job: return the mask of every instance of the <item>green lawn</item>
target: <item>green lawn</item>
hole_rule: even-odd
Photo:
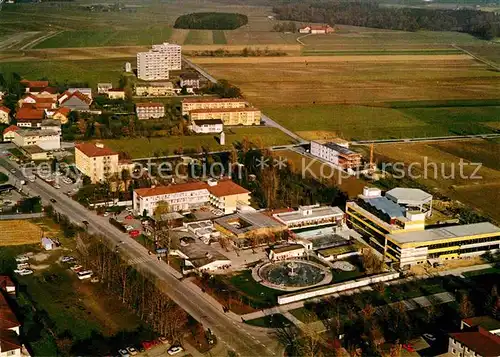
[[[472,277],[480,275],[500,273],[500,268],[496,268],[492,267],[490,268],[484,269],[471,271],[463,273],[464,276],[467,277]]]
[[[46,48],[84,47],[116,46],[150,45],[153,43],[159,43],[166,42],[169,38],[172,32],[172,28],[165,26],[153,26],[139,29],[116,30],[112,29],[87,30],[69,31],[62,32],[46,40],[39,43],[34,47],[39,49]]]
[[[500,122],[500,106],[471,106],[416,108],[406,107],[402,108],[374,107],[359,105],[306,105],[297,107],[283,106],[266,107],[262,110],[272,118],[292,130],[307,137],[313,135],[315,131],[327,132],[348,139],[383,139],[409,137],[420,137],[446,135],[493,133],[495,129],[489,124]]]
[[[272,328],[277,328],[285,326],[291,325],[291,322],[285,317],[281,314],[272,314],[274,315],[270,315],[251,320],[244,321],[248,324],[259,327]]]
[[[304,307],[299,307],[301,308],[294,309],[289,311],[294,317],[301,321],[305,323],[307,323],[319,320],[318,316],[312,311],[309,310]]]
[[[218,143],[218,135],[210,134],[182,136],[159,137],[150,139],[146,138],[121,139],[113,140],[104,140],[103,142],[115,150],[127,152],[134,158],[142,158],[154,156],[160,156],[173,155],[175,150],[180,148],[187,149],[207,148],[211,151],[227,149],[231,149],[233,144],[241,142],[245,137],[256,146],[260,146],[259,141],[265,146],[290,144],[294,141],[279,130],[274,128],[262,127],[234,127],[229,129],[225,128],[226,138],[226,145],[222,146]]]
[[[224,31],[222,30],[214,30],[212,31],[213,43],[216,44],[227,44],[227,42]]]
[[[123,72],[123,66],[126,61],[133,61],[133,58],[126,59],[87,60],[61,61],[54,60],[48,61],[12,62],[0,62],[0,73],[18,72],[22,77],[35,80],[44,78],[62,83],[66,81],[71,82],[87,82],[91,87],[95,88],[98,82],[111,82],[117,87],[120,76]]]
[[[235,274],[228,279],[228,283],[234,286],[238,290],[239,290],[252,300],[254,307],[262,308],[266,307],[275,306],[277,302],[277,297],[285,293],[285,292],[269,288],[255,281],[251,275],[251,270],[247,270],[240,273]]]

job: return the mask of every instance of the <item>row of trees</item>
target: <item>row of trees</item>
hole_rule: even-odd
[[[293,3],[274,7],[274,11],[279,19],[306,22],[314,22],[327,23],[331,25],[339,24],[388,29],[410,31],[424,30],[443,31],[454,31],[465,32],[486,39],[491,39],[500,35],[500,16],[492,12],[486,12],[475,10],[453,10],[410,8],[396,8],[382,7],[373,2],[360,2],[334,1],[336,2]]]
[[[95,236],[83,232],[78,235],[76,240],[78,254],[83,265],[92,269],[106,287],[108,291],[117,296],[124,305],[136,313],[139,317],[153,328],[158,333],[165,336],[173,341],[179,342],[187,326],[188,320],[188,314],[163,293],[162,288],[163,283],[147,276],[145,272],[140,272],[126,263],[120,255],[110,247],[106,245],[103,237]]]
[[[286,52],[279,50],[274,50],[267,48],[262,49],[258,48],[245,47],[240,51],[230,51],[220,48],[215,50],[211,50],[195,51],[191,52],[191,56],[214,57],[255,57],[286,56],[287,54]]]
[[[297,27],[296,23],[292,21],[288,22],[277,22],[273,27],[273,31],[278,32],[291,32],[293,33],[297,31],[298,30]]]
[[[193,29],[223,30],[234,30],[248,23],[248,17],[245,15],[234,13],[212,12],[201,12],[199,13],[192,13],[180,16],[175,20],[174,28]]]

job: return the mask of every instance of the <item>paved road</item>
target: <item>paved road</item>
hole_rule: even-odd
[[[262,113],[262,117],[261,118],[263,122],[266,126],[277,128],[298,142],[298,143],[303,144],[308,143],[308,142],[293,132],[276,122],[270,118],[266,115]],[[204,77],[212,83],[216,83],[217,79],[208,73],[199,66],[193,63],[185,58],[183,58],[184,63],[191,67],[200,73]]]
[[[450,136],[430,137],[412,138],[390,139],[369,140],[355,141],[350,142],[351,146],[352,145],[379,144],[405,143],[428,142],[450,141],[454,140],[473,139],[481,139],[496,138],[500,138],[500,134],[478,134],[474,135],[464,135]]]
[[[137,269],[150,274],[162,282],[161,287],[167,295],[192,316],[214,332],[221,343],[229,349],[236,351],[240,356],[272,356],[281,354],[281,348],[276,340],[265,329],[255,328],[235,320],[233,315],[225,314],[220,306],[217,306],[206,299],[204,294],[191,288],[188,284],[184,284],[175,277],[178,273],[163,262],[157,260],[154,256],[150,256],[145,248],[127,235],[120,232],[110,224],[107,218],[99,216],[85,208],[39,178],[34,182],[29,182],[23,187],[24,191],[34,195],[40,195],[45,205],[51,198],[57,201],[52,204],[56,210],[65,214],[73,221],[82,226],[84,220],[89,222],[89,231],[100,234],[106,237],[111,247],[118,245],[120,241],[124,242],[119,249],[125,260],[134,265]],[[6,160],[0,160],[1,164],[9,170],[16,168],[14,164]],[[22,174],[18,169],[13,175],[22,180]]]

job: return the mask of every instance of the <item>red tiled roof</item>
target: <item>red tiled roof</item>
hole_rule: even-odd
[[[76,145],[75,144],[75,148],[82,152],[84,154],[89,157],[95,157],[104,156],[119,155],[111,149],[107,147],[99,147],[95,145],[97,144],[91,143],[81,143]]]
[[[141,188],[134,190],[139,196],[144,197],[176,193],[190,191],[208,189],[208,185],[204,182],[196,181],[198,182],[191,182],[171,185],[169,186],[163,186],[148,188]]]
[[[6,299],[3,294],[0,293],[0,330],[8,329],[17,327],[21,325],[10,307]]]
[[[42,120],[44,117],[44,110],[42,109],[35,109],[27,107],[22,107],[17,111],[16,116],[17,120]]]
[[[217,185],[211,186],[205,182],[198,181],[171,185],[169,186],[162,186],[151,188],[144,188],[136,189],[135,191],[139,196],[144,197],[177,193],[182,192],[207,189],[212,194],[218,197],[240,194],[249,193],[249,191],[238,185],[229,179],[218,181]]]
[[[249,193],[249,191],[235,183],[229,179],[224,180],[220,180],[217,184],[213,186],[207,185],[209,192],[215,196],[220,197],[233,195]]]
[[[3,132],[4,135],[9,132],[16,131],[20,129],[20,128],[15,125],[10,125],[10,126],[6,128]]]
[[[71,109],[66,107],[61,107],[57,109],[54,114],[58,113],[66,116],[71,112]]]
[[[215,113],[236,112],[255,112],[260,111],[259,109],[252,107],[247,107],[245,108],[222,108],[202,109],[195,109],[190,111],[190,114],[195,113]]]
[[[0,106],[0,111],[6,112],[7,114],[10,113],[10,109],[4,106]]]
[[[22,347],[22,346],[17,335],[15,331],[9,330],[0,330],[0,350],[3,352],[1,353],[15,350],[23,348]]]
[[[76,97],[82,101],[90,105],[92,101],[91,98],[90,98],[84,94],[78,91],[76,91],[68,95],[61,103],[62,104],[64,103],[73,97]],[[70,92],[66,92],[64,93],[68,93]]]
[[[463,344],[478,354],[485,357],[490,356],[500,356],[500,337],[490,333],[487,331],[479,327],[476,331],[465,332],[451,333],[450,336],[455,340]]]
[[[53,87],[45,87],[41,88],[36,88],[39,89],[38,93],[45,92],[52,94],[56,94],[57,92],[57,88]],[[35,89],[34,87],[33,89]]]
[[[161,103],[155,102],[150,102],[148,103],[136,103],[136,107],[162,107],[165,106]]]
[[[32,81],[24,79],[25,80],[21,80],[21,84],[29,88],[36,87],[46,87],[50,84],[49,83],[48,81]]]
[[[0,276],[0,287],[7,287],[7,286],[11,287],[15,287],[15,285],[9,276],[5,275],[1,275],[3,276]]]
[[[184,103],[189,103],[208,102],[245,102],[246,104],[246,100],[242,99],[234,98],[215,98],[212,97],[208,98],[186,98],[181,102]]]

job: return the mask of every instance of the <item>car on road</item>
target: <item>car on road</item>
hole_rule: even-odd
[[[130,356],[129,352],[125,349],[120,349],[118,352],[118,354],[122,357],[128,357]]]
[[[90,225],[89,224],[89,222],[85,220],[83,220],[82,223],[86,226]]]
[[[132,215],[128,215],[124,218],[128,220],[132,220],[134,217]]]
[[[174,355],[183,351],[183,348],[180,346],[173,346],[171,347],[167,350],[168,355],[169,354],[170,355]]]
[[[130,346],[131,347],[127,347],[127,352],[128,350],[129,354],[133,356],[137,354],[138,352],[134,347]]]
[[[57,201],[53,198],[52,197],[49,201],[52,203],[56,203]]]
[[[14,169],[11,169],[10,171],[11,173],[15,173],[18,172]]]
[[[110,214],[110,212],[104,212],[103,216],[106,217],[108,217]]]
[[[60,185],[56,184],[54,184],[53,187],[57,189],[60,189],[62,187]]]

